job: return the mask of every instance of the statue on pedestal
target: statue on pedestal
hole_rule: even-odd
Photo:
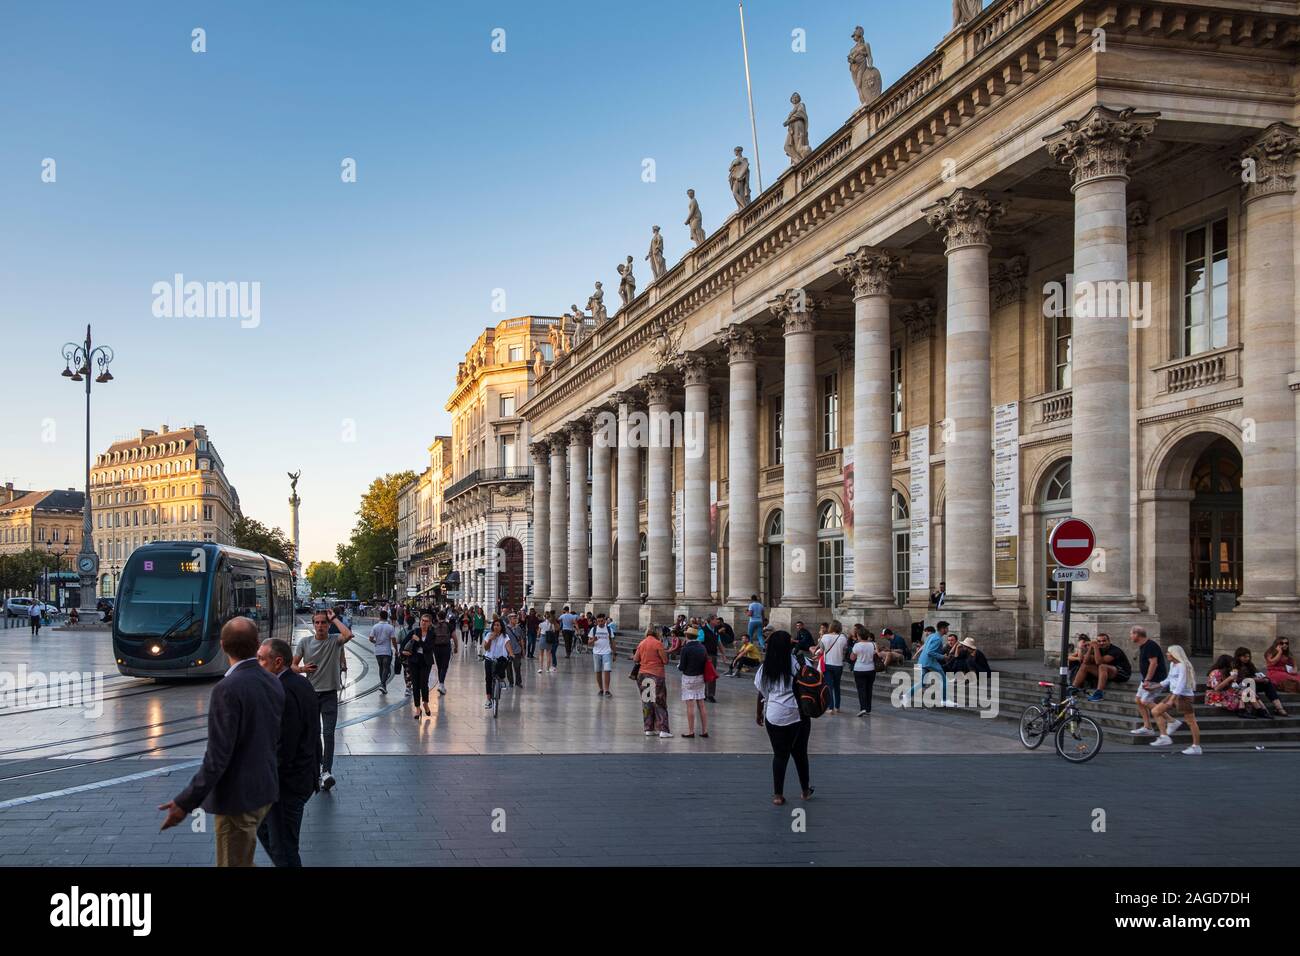
[[[857,25],[852,35],[854,45],[848,56],[848,63],[855,87],[859,96],[861,106],[866,106],[880,96],[882,89],[882,79],[879,70],[874,67],[870,46],[864,41],[864,29]]]
[[[982,11],[982,0],[953,0],[953,28],[959,27],[966,22],[979,16]]]
[[[666,264],[663,241],[659,225],[655,224],[648,254],[645,258],[649,261],[653,277],[657,280],[666,272]]]
[[[587,304],[597,325],[602,324],[608,320],[607,310],[603,303],[603,290],[601,281],[595,281],[595,289]]]
[[[628,255],[625,264],[621,264],[617,267],[617,271],[620,276],[619,292],[623,308],[627,308],[635,297],[636,284],[633,272],[633,257]]]
[[[588,330],[586,324],[584,311],[575,304],[571,304],[572,313],[572,317],[574,325],[574,330],[572,342],[572,348],[579,346],[585,339]]]
[[[689,198],[688,216],[684,223],[690,228],[691,239],[696,247],[705,241],[706,235],[702,226],[702,215],[693,189],[688,189],[687,194]]]
[[[788,131],[784,150],[794,166],[805,158],[811,153],[808,132],[808,116],[800,95],[796,92],[789,98],[793,108],[783,124]]]
[[[729,168],[729,182],[732,193],[739,209],[742,209],[751,202],[751,194],[749,182],[749,160],[743,156],[743,147],[737,146],[734,150],[735,157],[732,161]]]

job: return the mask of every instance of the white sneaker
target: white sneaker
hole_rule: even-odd
[[[543,669],[538,667],[537,672],[539,674],[543,673]]]
[[[1183,755],[1202,755],[1202,748],[1198,745],[1192,745],[1181,751]]]
[[[655,732],[651,730],[648,730],[643,734],[647,737],[651,737],[655,736]]]
[[[490,700],[489,700],[485,702],[485,709],[489,709],[492,708],[493,704],[494,703]]]
[[[1131,735],[1138,736],[1155,736],[1155,731],[1148,727],[1142,726],[1134,729],[1129,732]]]
[[[445,695],[446,691],[445,684],[440,683],[437,688],[439,695]]]
[[[1177,719],[1175,719],[1168,722],[1166,732],[1167,735],[1171,735],[1184,726],[1184,722]]]
[[[866,715],[867,711],[863,710],[859,710],[857,714],[858,718]]]
[[[336,785],[336,781],[331,772],[326,772],[322,773],[320,783],[321,789],[327,792],[331,790]]]
[[[1167,735],[1160,735],[1156,740],[1151,742],[1149,746],[1156,747],[1167,747],[1172,745],[1172,739]]]
[[[674,736],[672,733],[666,731],[662,731],[657,735],[661,738],[670,738]]]

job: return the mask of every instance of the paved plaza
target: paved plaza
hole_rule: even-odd
[[[1210,753],[1199,759],[1112,746],[1086,766],[1069,766],[1048,748],[1029,753],[1015,740],[1014,723],[951,713],[896,711],[878,702],[872,718],[826,715],[815,723],[812,739],[814,799],[775,808],[769,802],[770,750],[754,720],[751,681],[721,678],[707,740],[645,738],[632,683],[616,679],[613,699],[597,698],[587,656],[563,660],[556,675],[525,671],[525,687],[507,693],[496,721],[482,706],[482,668],[471,652],[453,659],[446,697],[433,696],[433,717],[414,720],[398,681],[385,699],[365,637],[350,644],[349,688],[341,709],[335,791],[309,801],[303,830],[302,855],[307,865],[710,864],[857,865],[884,864],[1214,864],[1216,832],[1237,832],[1242,852],[1266,855],[1300,830],[1282,810],[1283,797],[1300,779],[1300,755],[1280,750]],[[106,633],[0,632],[0,665],[45,670],[105,670],[103,714],[93,719],[74,706],[14,707],[0,701],[0,865],[203,865],[212,863],[212,835],[183,826],[160,834],[157,807],[183,787],[203,751],[209,683],[164,685],[114,676]],[[1216,796],[1230,782],[1272,826],[1235,828]],[[675,672],[669,671],[673,731],[683,733]],[[1098,810],[1105,811],[1105,832],[1093,832]],[[786,794],[798,794],[792,770]]]

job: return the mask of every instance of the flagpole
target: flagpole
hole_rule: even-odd
[[[751,123],[751,132],[752,136],[759,195],[763,192],[761,165],[756,130],[756,124],[751,84],[743,6],[743,0],[738,3],[739,11],[745,74]]]

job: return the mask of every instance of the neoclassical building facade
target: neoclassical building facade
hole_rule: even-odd
[[[897,625],[941,615],[995,656],[1059,641],[1061,589],[1053,581],[1047,534],[1067,514],[1086,519],[1098,533],[1088,581],[1075,585],[1071,630],[1123,637],[1134,622],[1199,654],[1299,631],[1296,456],[1300,366],[1295,286],[1300,259],[1296,181],[1300,12],[1294,2],[995,0],[663,274],[540,375],[522,412],[532,436],[536,597],[554,604],[610,605],[623,626],[719,607],[734,615],[757,593],[778,625],[829,618]],[[673,426],[672,439],[638,433],[641,419]],[[1218,618],[1205,628],[1207,594]],[[610,415],[626,426],[609,438]],[[944,587],[939,615],[930,594]]]

